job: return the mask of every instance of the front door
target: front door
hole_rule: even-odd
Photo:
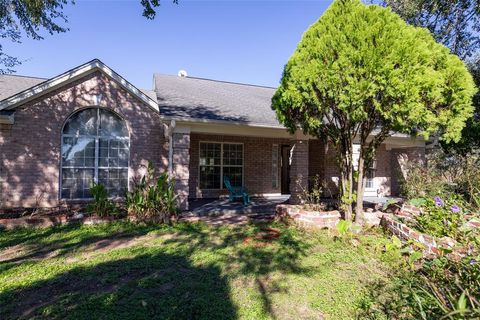
[[[290,151],[291,147],[288,145],[282,145],[281,150],[281,193],[284,194],[289,194],[290,192],[289,188],[290,182]]]

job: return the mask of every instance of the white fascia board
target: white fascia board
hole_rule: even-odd
[[[293,136],[285,129],[280,128],[258,127],[255,126],[235,123],[225,124],[227,123],[201,122],[191,122],[177,121],[177,127],[183,129],[178,129],[184,131],[187,127],[192,133],[215,134],[221,135],[244,136],[255,137],[278,138],[292,139]]]
[[[158,104],[122,77],[99,60],[96,59],[62,74],[23,91],[0,102],[0,110],[9,110],[13,109],[19,105],[30,101],[40,96],[87,75],[97,70],[99,70],[120,84],[126,90],[137,97],[157,112],[159,111]]]
[[[232,126],[252,127],[263,128],[277,129],[282,130],[287,130],[283,126],[279,125],[278,126],[258,123],[246,122],[240,122],[225,120],[220,120],[202,119],[198,118],[180,117],[175,117],[161,116],[166,121],[174,120],[180,123],[188,123],[216,125],[223,125],[221,124]]]

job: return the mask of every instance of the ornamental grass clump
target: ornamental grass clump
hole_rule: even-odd
[[[136,184],[132,192],[128,192],[126,196],[126,206],[129,216],[135,220],[142,222],[169,223],[177,214],[176,199],[173,186],[173,182],[166,173],[162,173],[157,179],[154,176],[155,169],[150,162],[147,169],[147,174],[142,177]]]

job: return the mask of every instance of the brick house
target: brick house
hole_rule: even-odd
[[[145,173],[145,167],[150,160],[160,172],[169,172],[175,179],[175,186],[182,209],[188,208],[188,200],[194,198],[214,198],[227,194],[223,186],[223,176],[228,176],[235,186],[246,186],[253,197],[291,193],[291,202],[298,201],[298,193],[308,182],[308,178],[318,174],[334,188],[338,180],[333,148],[326,142],[298,133],[292,135],[278,122],[271,108],[271,99],[275,88],[181,76],[154,74],[154,90],[140,90],[100,61],[93,60],[51,79],[46,79],[8,75],[0,75],[0,208],[29,207],[55,207],[69,202],[84,201],[90,198],[88,189],[93,181],[104,184],[112,197],[120,196],[132,186],[131,180]],[[395,133],[379,148],[375,163],[369,171],[366,196],[393,195],[399,193],[399,179],[405,161],[423,158],[425,150],[425,140]]]

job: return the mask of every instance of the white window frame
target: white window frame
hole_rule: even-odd
[[[244,143],[234,142],[230,142],[208,141],[199,141],[198,156],[198,181],[197,185],[199,189],[204,191],[215,190],[224,190],[223,167],[242,167],[242,187],[244,186],[245,174],[244,165],[245,167],[245,156],[244,158],[245,150]],[[202,166],[200,163],[200,153],[201,143],[219,144],[221,145],[220,150],[220,165],[203,165],[205,166],[216,167],[220,167],[220,188],[216,188],[202,189],[200,187],[200,180],[201,172],[200,167]],[[224,144],[237,145],[242,145],[242,165],[223,165],[223,148]]]
[[[370,167],[364,169],[367,171],[365,177],[366,177],[365,184],[365,190],[372,191],[372,190],[376,190],[376,179],[377,161],[375,157],[372,162]],[[373,177],[370,179],[367,176],[369,171],[372,171],[373,173]],[[369,180],[371,181],[371,187],[367,187]]]
[[[105,109],[97,106],[93,106],[77,110],[69,116],[62,127],[61,134],[60,163],[59,192],[59,199],[66,201],[79,201],[92,200],[94,197],[84,198],[66,198],[62,197],[62,193],[63,169],[94,169],[94,183],[98,183],[98,169],[127,169],[127,190],[130,191],[129,180],[130,182],[130,132],[128,137],[121,137],[109,135],[98,135],[100,123],[100,110],[102,109],[114,114],[122,120],[129,130],[125,120],[115,112],[109,109]],[[95,144],[94,163],[94,167],[67,166],[63,167],[63,156],[62,152],[64,147],[64,137],[69,137],[74,138],[85,137],[94,140]],[[100,139],[109,139],[112,138],[119,140],[127,141],[128,151],[127,167],[99,167],[99,143]],[[68,122],[75,114],[88,110],[89,109],[96,109],[97,113],[97,118],[96,129],[97,135],[63,134],[65,126]],[[111,199],[122,198],[120,197],[108,197]]]

